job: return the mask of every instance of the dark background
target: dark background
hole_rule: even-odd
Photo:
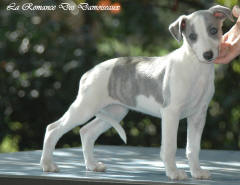
[[[41,149],[46,126],[62,116],[77,95],[79,79],[84,73],[95,65],[107,59],[123,56],[158,56],[166,54],[180,46],[171,36],[168,30],[168,25],[180,15],[187,14],[200,9],[206,9],[217,3],[231,8],[239,2],[235,0],[150,0],[123,0],[119,1],[109,0],[103,3],[121,3],[121,12],[93,11],[84,11],[74,12],[57,10],[52,12],[36,11],[7,11],[6,6],[12,1],[0,0],[0,152],[11,152],[21,150]],[[206,125],[202,140],[202,147],[206,149],[240,149],[240,133],[239,129],[240,115],[240,59],[237,58],[228,65],[216,65],[216,92],[209,108]],[[130,112],[122,123],[128,138],[128,145],[139,146],[160,146],[161,140],[161,121],[153,117],[134,112]],[[63,137],[56,147],[69,147],[80,146],[79,127],[77,127]],[[97,144],[121,145],[123,144],[115,130],[111,129],[98,139]],[[180,122],[178,138],[178,147],[186,147],[186,120]],[[104,1],[68,0],[73,3],[88,2],[90,6],[100,4]],[[63,3],[63,1],[49,1],[32,1],[36,4],[47,5]],[[224,23],[223,29],[225,33],[234,24],[228,20]],[[31,1],[14,1],[20,4]]]

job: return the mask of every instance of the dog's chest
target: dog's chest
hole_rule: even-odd
[[[186,67],[184,73],[179,70],[173,70],[174,75],[172,75],[173,77],[170,82],[171,86],[171,105],[178,108],[180,110],[181,116],[182,118],[186,117],[194,112],[198,111],[199,107],[206,106],[208,105],[213,95],[214,91],[214,66],[206,65],[200,65],[194,69],[190,69]]]

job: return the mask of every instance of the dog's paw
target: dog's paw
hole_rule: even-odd
[[[184,170],[180,170],[176,169],[177,170],[172,170],[167,172],[167,177],[168,175],[169,179],[174,180],[184,180],[188,178],[186,172]]]
[[[59,168],[58,167],[55,163],[48,161],[43,161],[45,162],[41,161],[40,164],[41,168],[42,166],[43,172],[59,172]]]
[[[210,179],[211,176],[208,170],[199,169],[197,170],[191,171],[191,174],[193,178],[200,179]]]
[[[106,169],[106,165],[105,167],[104,163],[100,162],[95,162],[97,163],[87,163],[86,165],[86,169],[91,171],[100,172],[104,172]]]

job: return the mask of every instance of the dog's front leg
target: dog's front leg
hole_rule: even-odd
[[[165,111],[162,115],[162,139],[161,154],[161,158],[163,161],[165,166],[166,172],[166,174],[170,179],[175,180],[182,180],[187,178],[187,176],[184,170],[178,170],[176,166],[176,162],[175,158],[177,146],[177,134],[179,122],[179,114],[172,111]]]
[[[206,107],[206,106],[199,111],[191,116],[187,118],[188,124],[187,137],[187,141],[186,154],[189,161],[190,169],[192,177],[199,179],[207,179],[210,177],[210,173],[206,170],[201,169],[199,161],[199,155],[201,140],[202,132],[205,124],[207,108]]]

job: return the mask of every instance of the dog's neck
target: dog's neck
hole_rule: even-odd
[[[207,64],[207,63],[200,62],[196,55],[192,49],[189,45],[186,40],[185,40],[180,48],[179,48],[172,53],[173,56],[172,57],[174,58],[175,68],[179,68],[178,72],[179,71],[182,71],[186,77],[186,79],[189,78],[189,79],[193,78],[197,78],[203,74],[205,74],[204,76],[209,79],[209,75],[214,75],[214,63]]]

